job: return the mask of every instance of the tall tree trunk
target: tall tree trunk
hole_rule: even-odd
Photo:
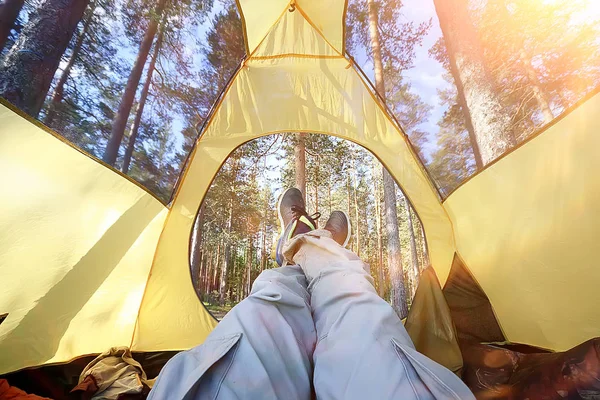
[[[195,287],[196,292],[201,294],[201,296],[204,292],[203,290],[204,284],[204,278],[206,271],[205,272],[206,265],[205,261],[204,254],[201,253],[199,259],[200,257],[200,260],[198,268],[197,278],[197,283]]]
[[[318,155],[316,156],[317,160],[317,164],[316,168],[315,177],[314,187],[315,193],[314,212],[317,213],[319,212],[319,178],[320,160],[320,156]]]
[[[526,51],[522,48],[520,51],[520,59],[524,66],[529,82],[529,86],[532,90],[539,107],[542,112],[543,118],[545,123],[551,123],[554,119],[554,115],[550,106],[550,103],[546,95],[541,88],[541,85],[538,76],[531,63],[531,59],[527,55]]]
[[[298,133],[296,139],[296,143],[294,148],[295,156],[295,185],[302,193],[306,202],[306,153],[305,148],[306,133]]]
[[[262,233],[261,259],[260,266],[260,273],[266,268],[268,256],[267,255],[267,225],[269,209],[269,188],[263,192],[264,197],[262,215],[262,224],[263,228]],[[265,154],[263,164],[263,171],[267,172],[267,157]]]
[[[205,255],[207,259],[207,267],[206,274],[204,278],[204,289],[202,293],[204,301],[208,301],[208,297],[211,291],[212,277],[214,265],[213,260],[214,259],[213,254],[207,251]]]
[[[327,183],[328,181],[328,207],[329,215],[330,215],[332,211],[332,207],[331,188],[331,174],[328,174]]]
[[[249,238],[249,246],[248,253],[246,281],[245,295],[244,298],[248,296],[249,296],[251,289],[251,277],[253,250],[253,238],[251,235]]]
[[[201,260],[202,252],[202,233],[203,223],[205,211],[205,204],[203,203],[199,209],[199,211],[195,220],[192,232],[190,244],[191,248],[190,257],[190,263],[193,274],[198,273]]]
[[[159,0],[152,13],[144,36],[139,48],[138,54],[133,67],[130,73],[126,87],[120,102],[119,108],[113,120],[111,134],[109,139],[103,156],[103,160],[110,165],[114,166],[117,159],[119,148],[121,144],[136,92],[153,42],[158,29],[158,25],[166,4],[166,0]]]
[[[123,159],[122,172],[126,174],[128,173],[141,121],[152,80],[158,56],[162,46],[165,25],[164,27],[164,20],[161,27],[156,41],[154,45],[154,50],[148,67],[146,79],[143,86],[134,121],[130,133],[126,150]]]
[[[0,96],[34,117],[38,115],[48,92],[54,75],[65,51],[90,0],[46,0],[32,15],[15,44],[8,53],[0,66]]]
[[[14,26],[17,19],[20,11],[24,3],[24,0],[4,0],[4,2],[0,4],[0,52],[4,47],[8,39],[11,30]]]
[[[411,298],[414,297],[415,292],[418,284],[420,272],[419,265],[416,242],[414,231],[412,214],[410,210],[410,205],[408,200],[405,196],[404,207],[405,211],[408,225],[411,256]]]
[[[266,217],[267,216],[263,217],[261,233],[261,251],[260,266],[259,271],[261,272],[265,269],[266,265],[267,255],[266,253],[267,249],[266,242],[267,228]]]
[[[225,298],[227,286],[227,275],[228,269],[231,264],[231,245],[230,240],[232,232],[233,220],[233,197],[231,197],[229,201],[229,205],[227,225],[226,229],[227,235],[224,246],[224,258],[221,273],[219,291],[219,302],[222,306],[225,302]]]
[[[408,313],[407,299],[402,266],[402,258],[399,235],[396,201],[395,182],[387,170],[383,168],[384,203],[386,223],[386,228],[388,248],[388,261],[391,283],[391,294],[392,305],[400,317],[404,318]],[[367,0],[369,12],[369,31],[374,64],[374,68],[376,84],[376,88],[381,97],[385,100],[386,96],[383,72],[383,68],[379,34],[378,29],[378,18],[376,5],[374,0]]]
[[[230,250],[233,255],[232,260],[230,267],[230,271],[229,276],[230,281],[228,293],[228,297],[231,303],[237,302],[237,296],[239,283],[236,276],[237,265],[236,260],[237,262],[237,246],[232,246],[231,250]]]
[[[421,233],[422,243],[422,247],[424,262],[425,267],[431,266],[430,265],[430,261],[428,253],[427,244],[424,229],[422,225],[421,226]]]
[[[95,3],[91,3],[87,12],[88,14],[84,21],[82,29],[78,36],[71,55],[67,64],[62,72],[52,95],[44,121],[47,126],[52,126],[57,115],[57,110],[64,97],[64,87],[70,75],[73,66],[75,62],[79,57],[79,54],[94,16],[94,11],[96,6]]]
[[[211,287],[211,295],[212,297],[212,292],[217,290],[218,288],[220,291],[220,282],[219,280],[221,276],[221,267],[220,261],[222,245],[222,241],[220,239],[217,244],[216,256],[214,266],[213,277]]]
[[[383,254],[382,231],[381,204],[381,195],[379,186],[377,180],[378,173],[375,162],[372,166],[372,173],[374,185],[375,201],[376,224],[377,232],[377,252],[378,274],[378,278],[379,294],[383,299],[385,292],[385,286],[383,268]]]
[[[481,159],[476,161],[479,168],[489,163],[514,146],[516,142],[511,129],[511,121],[500,101],[492,78],[485,65],[480,42],[475,29],[470,18],[466,0],[434,0],[436,9],[450,61],[451,71],[458,90],[459,100],[467,123],[467,127],[472,129]]]
[[[356,254],[360,257],[361,244],[360,237],[360,223],[358,205],[357,193],[358,189],[356,162],[353,156],[354,188],[354,199],[355,219],[356,223],[355,227],[356,233]]]
[[[350,176],[346,175],[347,180],[346,178],[347,199],[347,214],[348,218],[351,218],[352,213],[351,212],[351,193],[350,180]],[[351,245],[351,249],[354,250],[355,248],[355,239],[351,239],[350,243]],[[356,234],[354,232],[354,238]],[[352,229],[356,230],[355,227]]]

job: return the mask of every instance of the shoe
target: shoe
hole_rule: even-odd
[[[343,247],[346,247],[350,239],[351,235],[351,229],[350,220],[348,216],[345,212],[341,211],[333,211],[330,216],[324,228],[326,230],[332,233],[332,238]]]
[[[316,221],[320,216],[319,212],[313,215],[309,215],[305,208],[305,203],[301,191],[296,188],[289,188],[280,196],[277,207],[280,229],[281,234],[278,241],[276,249],[276,262],[281,266],[284,262],[282,255],[283,248],[288,241],[296,235],[309,232],[316,229],[317,226]]]

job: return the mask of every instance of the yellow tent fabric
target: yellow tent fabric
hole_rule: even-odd
[[[166,207],[144,190],[3,106],[0,106],[0,165],[3,187],[0,197],[0,258],[0,314],[9,313],[6,319],[0,326],[0,373],[38,364],[66,361],[78,355],[102,352],[112,346],[129,346],[156,245],[166,216]]]
[[[453,222],[457,248],[472,273],[488,296],[508,340],[563,351],[593,337],[600,336],[600,292],[598,288],[600,269],[598,239],[600,235],[600,158],[597,153],[600,146],[600,95],[596,95],[543,133],[492,165],[462,186],[443,203]]]
[[[52,362],[62,362],[84,354],[99,353],[112,346],[129,345],[133,351],[183,350],[201,343],[217,323],[199,301],[192,284],[189,268],[189,241],[195,215],[216,173],[233,149],[257,137],[284,132],[307,132],[333,135],[360,144],[375,154],[404,190],[423,223],[432,266],[443,286],[457,250],[488,294],[509,340],[562,349],[600,333],[599,314],[594,307],[600,296],[592,288],[599,277],[592,240],[600,233],[598,206],[600,184],[592,174],[600,167],[593,151],[598,148],[598,122],[592,117],[600,111],[599,96],[541,135],[469,181],[442,204],[435,189],[403,133],[383,107],[372,88],[343,50],[345,0],[262,0],[238,0],[245,28],[248,55],[221,97],[194,148],[175,195],[168,208],[117,171],[85,155],[6,107],[0,107],[0,167],[5,179],[0,204],[0,276],[4,286],[0,294],[0,314],[9,313],[5,322],[0,325],[0,373]]]
[[[193,346],[201,342],[214,326],[214,322],[199,303],[189,277],[189,238],[195,216],[203,198],[219,168],[233,150],[242,144],[259,136],[284,132],[308,132],[330,134],[353,141],[371,150],[390,171],[409,197],[425,227],[432,264],[438,266],[439,277],[447,276],[454,253],[451,225],[433,187],[403,134],[383,109],[369,86],[361,77],[349,60],[341,55],[333,56],[335,48],[321,50],[324,38],[308,19],[299,2],[292,13],[290,7],[286,2],[279,11],[280,20],[276,21],[258,48],[259,58],[249,57],[237,73],[209,121],[192,154],[165,225],[142,306],[133,345],[135,350],[149,351]],[[329,37],[334,42],[341,38]]]

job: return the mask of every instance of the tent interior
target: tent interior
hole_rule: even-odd
[[[190,154],[171,201],[167,205],[128,176],[83,151],[6,101],[0,105],[0,165],[5,189],[0,199],[0,274],[4,289],[0,294],[0,374],[14,384],[53,398],[66,398],[61,388],[73,384],[88,361],[113,346],[127,346],[152,378],[172,354],[201,344],[218,322],[199,300],[190,278],[190,238],[196,215],[216,174],[233,150],[258,137],[285,132],[319,133],[349,140],[372,152],[399,184],[422,222],[431,266],[423,272],[405,325],[418,350],[461,375],[475,393],[500,393],[510,386],[526,397],[540,373],[571,395],[581,389],[600,393],[600,301],[597,239],[600,235],[600,157],[596,154],[600,145],[600,94],[595,91],[519,145],[479,171],[443,200],[400,125],[344,46],[346,1],[239,0],[247,55],[214,106]],[[562,364],[581,373],[565,375]]]

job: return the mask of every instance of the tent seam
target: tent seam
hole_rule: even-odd
[[[491,300],[481,284],[475,276],[464,259],[460,254],[457,248],[455,251],[455,256],[460,260],[464,267],[486,296],[490,305],[491,310],[506,341],[509,341],[508,337],[496,312]],[[446,284],[445,282],[444,286],[445,288]]]
[[[541,136],[552,127],[558,124],[569,115],[575,111],[597,95],[600,95],[600,86],[598,86],[583,98],[568,108],[560,115],[547,124],[543,126],[523,141],[511,149],[507,151],[489,163],[465,180],[448,194],[442,201],[442,203],[446,202],[454,193],[464,186],[470,181],[493,166],[494,165],[534,140],[535,139]]]
[[[140,183],[136,181],[128,175],[119,170],[100,159],[88,153],[74,144],[54,130],[35,118],[26,113],[0,96],[0,104],[18,115],[22,118],[31,123],[56,139],[72,148],[88,158],[106,168],[112,172],[134,184],[145,192],[150,195],[162,205],[168,209],[170,205],[159,198]]]

